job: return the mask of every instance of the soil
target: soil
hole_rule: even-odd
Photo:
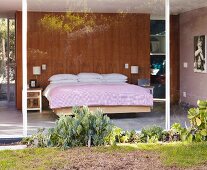
[[[154,152],[144,151],[120,152],[103,152],[97,151],[93,148],[73,148],[75,149],[70,149],[65,152],[68,152],[68,154],[64,154],[64,156],[67,155],[66,158],[69,162],[65,163],[65,167],[60,169],[86,170],[179,170],[182,168],[172,167],[167,167],[162,164],[159,155]],[[206,170],[206,166],[201,167],[192,168],[189,170],[195,170],[197,169]],[[53,170],[59,169],[58,167],[52,167]]]

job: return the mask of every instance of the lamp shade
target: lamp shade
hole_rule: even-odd
[[[139,67],[137,66],[131,66],[131,74],[138,74]]]
[[[40,75],[41,73],[41,67],[39,66],[34,66],[33,69],[33,75]]]

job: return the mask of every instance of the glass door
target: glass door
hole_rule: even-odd
[[[0,105],[14,105],[15,103],[15,73],[16,69],[15,52],[15,19],[4,18],[0,18]]]

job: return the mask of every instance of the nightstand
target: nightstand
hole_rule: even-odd
[[[150,94],[154,95],[153,94],[154,86],[144,85],[140,87],[146,88],[150,90]]]
[[[27,90],[27,110],[39,110],[41,114],[42,110],[42,90],[44,89],[40,88],[31,88]]]

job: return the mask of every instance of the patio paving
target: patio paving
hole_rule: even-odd
[[[165,126],[165,103],[159,103],[155,102],[153,110],[149,113],[140,113],[132,114],[134,113],[122,114],[108,115],[116,126],[123,128],[125,130],[130,130],[134,129],[139,131],[144,127],[148,127],[154,125],[160,126],[164,128]],[[9,106],[5,107],[0,106],[0,138],[3,136],[22,136],[23,132],[22,119],[22,112],[18,111],[13,107]],[[38,128],[49,128],[54,126],[54,124],[58,117],[53,113],[49,110],[44,110],[43,113],[35,112],[28,112],[28,134],[30,135],[36,132]],[[187,119],[187,113],[188,107],[181,105],[172,105],[171,108],[171,124],[176,122],[181,123],[183,126],[188,125],[189,127],[189,123]]]

